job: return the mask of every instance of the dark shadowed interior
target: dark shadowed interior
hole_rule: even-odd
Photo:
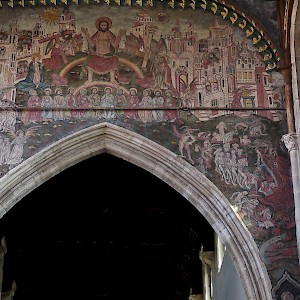
[[[201,262],[199,258],[199,251],[202,244],[204,251],[214,249],[214,232],[206,220],[189,202],[167,184],[148,172],[122,159],[106,154],[102,154],[79,163],[62,172],[33,191],[10,210],[0,221],[0,234],[6,238],[8,252],[5,256],[4,269],[3,292],[10,289],[12,280],[16,281],[17,289],[13,300],[59,299],[68,299],[76,300],[83,299],[165,299],[188,299],[190,292],[194,294],[202,293]]]

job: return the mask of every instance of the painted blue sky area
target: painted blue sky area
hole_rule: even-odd
[[[225,2],[230,2],[234,5],[243,10],[247,12],[247,15],[251,17],[258,22],[276,45],[279,46],[279,41],[278,18],[278,5],[276,0],[231,0]]]
[[[142,8],[140,7],[119,6],[113,5],[108,6],[103,4],[99,5],[69,4],[70,9],[75,15],[78,26],[84,26],[91,29],[95,27],[95,20],[102,16],[109,16],[113,21],[113,30],[117,30],[120,28],[127,28],[131,26],[137,14]],[[246,12],[248,16],[260,24],[264,30],[277,46],[279,45],[278,23],[277,25],[278,15],[277,1],[255,0],[230,0],[225,3],[231,3]],[[202,31],[197,33],[202,34],[205,39],[207,25],[211,19],[211,13],[205,13],[201,10],[195,11],[188,7],[184,9],[172,9],[172,8],[157,2],[154,7],[145,7],[148,14],[155,20],[158,13],[162,12],[169,15],[169,20],[180,19],[183,25],[190,21]],[[13,20],[17,20],[20,28],[25,29],[31,29],[33,24],[37,21],[38,15],[44,11],[46,7],[37,6],[31,8],[27,6],[25,14],[23,7],[16,7],[12,9],[8,7],[3,7],[0,22],[0,27],[6,27],[7,23]],[[164,23],[160,30],[162,34],[169,32],[174,24],[170,21]],[[125,12],[119,19],[120,8]],[[52,25],[53,31],[57,25]],[[60,5],[60,9],[64,8]]]
[[[81,5],[71,4],[69,7],[70,11],[74,13],[76,22],[77,32],[80,32],[80,27],[85,27],[89,29],[91,33],[95,30],[95,21],[100,17],[107,16],[113,21],[112,32],[117,33],[120,28],[129,29],[133,24],[137,15],[144,8],[138,7],[121,6],[109,5]],[[159,36],[169,33],[174,25],[176,19],[179,19],[182,26],[187,26],[191,22],[196,28],[199,38],[206,38],[208,34],[207,24],[211,23],[212,17],[211,13],[206,13],[201,10],[195,11],[190,8],[182,9],[174,9],[163,6],[159,3],[152,7],[145,7],[145,11],[151,16],[154,22],[160,29],[155,33]],[[16,20],[18,24],[19,29],[24,29],[28,30],[32,29],[35,24],[39,19],[39,17],[48,7],[39,7],[34,8],[26,7],[27,8],[17,7],[13,9],[5,7],[2,8],[1,13],[0,28],[7,30],[10,22]],[[54,32],[58,30],[58,24],[44,24],[46,30],[46,34]],[[168,15],[168,20],[161,24],[157,18],[158,14],[163,12]],[[62,12],[64,7],[57,7]],[[120,18],[120,8],[122,12],[122,18]]]

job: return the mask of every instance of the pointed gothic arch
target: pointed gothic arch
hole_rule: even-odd
[[[52,177],[71,166],[79,162],[104,152],[116,156],[132,163],[148,171],[159,178],[172,187],[190,202],[207,220],[219,236],[229,251],[237,271],[240,277],[248,300],[271,300],[271,284],[265,266],[260,260],[258,248],[249,232],[231,208],[229,202],[216,186],[201,173],[180,157],[167,149],[148,139],[126,129],[105,122],[77,132],[51,145],[25,161],[12,170],[9,174],[0,179],[0,218],[19,201],[37,187]]]

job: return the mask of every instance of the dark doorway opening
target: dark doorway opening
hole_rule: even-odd
[[[3,291],[10,290],[12,280],[16,281],[17,289],[13,300],[54,299],[58,300],[67,299],[139,299],[148,300],[173,299],[179,300],[188,299],[191,290],[193,294],[202,293],[202,284],[201,263],[199,259],[199,251],[202,244],[204,251],[214,251],[214,231],[205,219],[186,199],[165,183],[148,172],[122,159],[106,154],[101,154],[73,166],[44,183],[15,205],[0,221],[0,234],[6,238],[8,251],[5,256]]]

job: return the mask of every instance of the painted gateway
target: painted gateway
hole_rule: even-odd
[[[286,273],[296,280],[300,280],[295,232],[294,205],[288,152],[280,139],[286,132],[285,102],[281,75],[275,71],[279,55],[270,41],[263,32],[257,32],[250,20],[213,2],[200,1],[202,10],[193,11],[193,6],[174,10],[168,5],[125,6],[87,5],[52,5],[29,8],[17,7],[13,9],[5,6],[1,10],[0,55],[0,169],[2,178],[19,164],[51,144],[72,133],[102,122],[109,122],[138,133],[176,153],[214,182],[230,201],[232,207],[241,218],[253,236],[260,250],[260,257],[266,266],[274,288]]]

